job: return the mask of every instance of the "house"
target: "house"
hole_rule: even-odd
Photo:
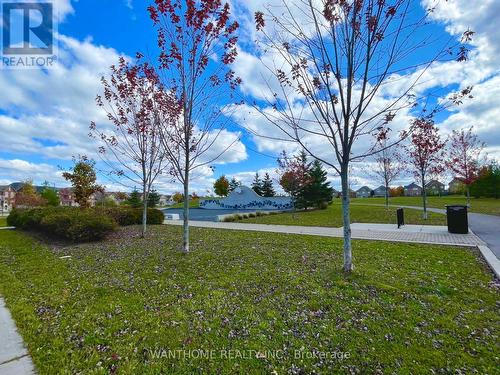
[[[8,213],[12,208],[13,207],[15,198],[16,192],[10,185],[2,185],[4,186],[0,186],[0,214]]]
[[[364,198],[371,197],[372,193],[372,189],[367,186],[364,186],[362,187],[356,191],[356,196],[360,198]]]
[[[455,177],[448,185],[448,193],[451,194],[462,194],[464,191],[464,186],[463,182],[459,179]]]
[[[386,195],[386,187],[382,185],[377,188],[373,190],[373,197],[385,197]]]
[[[63,206],[73,207],[78,205],[75,200],[73,192],[71,188],[62,188],[57,192],[59,193],[60,205]]]
[[[407,196],[421,196],[422,194],[422,188],[414,182],[404,187],[404,195]]]
[[[160,207],[165,206],[170,206],[175,204],[175,202],[172,197],[172,195],[167,195],[162,194],[160,197],[159,205]]]
[[[426,189],[426,194],[429,195],[442,195],[445,190],[445,185],[437,180],[433,179],[427,183],[425,187]]]
[[[357,197],[357,193],[351,189],[349,189],[349,197],[351,198],[355,198]],[[342,191],[338,191],[336,194],[337,198],[342,198]]]

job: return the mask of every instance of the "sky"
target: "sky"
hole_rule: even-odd
[[[70,167],[73,156],[86,155],[98,159],[97,146],[88,136],[90,121],[105,122],[105,116],[95,104],[95,97],[101,90],[100,77],[107,74],[111,65],[117,63],[120,56],[131,57],[139,50],[151,56],[157,53],[156,34],[146,10],[149,1],[135,0],[54,0],[57,11],[58,36],[58,62],[55,68],[48,70],[0,70],[0,184],[29,179],[39,184],[45,181],[57,186],[68,186],[62,175],[62,169]],[[426,89],[437,89],[444,98],[448,92],[473,85],[473,99],[439,117],[437,123],[444,137],[452,130],[473,126],[481,140],[486,141],[489,158],[500,159],[500,36],[495,27],[500,23],[500,0],[449,0],[438,4],[433,13],[433,27],[438,37],[459,39],[462,32],[468,28],[475,32],[470,60],[461,64],[452,61],[438,65],[427,72],[424,80]],[[272,136],[277,130],[248,106],[242,106],[232,117],[233,124],[215,146],[221,149],[236,136],[242,138],[210,168],[202,168],[195,174],[190,190],[202,195],[210,193],[214,180],[223,174],[249,184],[257,170],[261,175],[267,171],[276,179],[277,156],[285,148],[290,152],[298,150],[295,145],[258,137],[246,130],[251,129],[260,134]],[[270,80],[259,59],[266,59],[253,43],[256,37],[252,20],[254,12],[277,0],[231,0],[233,15],[241,25],[238,57],[233,68],[243,81],[239,89],[241,96],[250,101],[261,100],[267,96],[266,85]],[[368,185],[373,188],[381,184],[375,182],[370,172],[370,159],[353,166],[352,188]],[[181,190],[181,185],[163,175],[155,186],[161,193],[171,193]],[[130,190],[130,184],[124,186],[106,178],[105,174],[99,174],[99,182],[107,187],[107,191]],[[425,7],[436,6],[436,0],[415,0],[415,4]],[[328,175],[335,188],[339,189],[339,179],[331,168]],[[408,173],[393,184],[407,184],[414,179]],[[408,117],[403,115],[398,126],[407,126]],[[327,153],[324,143],[317,142],[318,151]],[[442,181],[450,181],[450,176],[442,176]]]

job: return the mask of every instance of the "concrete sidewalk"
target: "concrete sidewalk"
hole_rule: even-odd
[[[476,213],[468,212],[468,220],[470,229],[480,238],[482,239],[494,255],[500,260],[500,216]],[[423,210],[423,208],[419,206],[395,205],[388,205],[394,208],[398,207],[419,210]],[[446,209],[430,208],[426,208],[430,212],[446,214]],[[376,206],[386,206],[383,204],[368,204],[352,203],[350,204],[367,206],[371,205]]]
[[[465,234],[449,234],[446,227],[428,226],[405,226],[398,230],[396,225],[388,224],[351,223],[352,239],[361,239],[400,242],[419,243],[462,246],[475,247],[485,245],[484,242],[473,233]],[[300,226],[274,225],[243,223],[219,222],[190,221],[190,226],[195,227],[248,231],[271,232],[276,233],[309,235],[340,238],[343,237],[343,228]],[[182,221],[165,221],[165,224],[174,225],[182,225]]]
[[[3,300],[0,296],[0,375],[22,375],[35,374],[35,368],[27,350],[24,345],[23,340],[17,330],[13,319]]]

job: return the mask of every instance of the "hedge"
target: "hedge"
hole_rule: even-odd
[[[107,207],[100,210],[106,215],[113,218],[117,223],[121,226],[135,225],[142,224],[143,208],[117,207]],[[152,225],[158,225],[163,224],[164,220],[164,215],[162,211],[156,209],[148,208],[147,217],[147,224]]]
[[[73,207],[43,207],[45,208],[23,209],[13,209],[7,219],[8,225],[27,230],[35,230],[43,232],[50,236],[61,238],[77,242],[84,242],[98,240],[102,239],[109,233],[116,229],[117,224],[122,226],[138,224],[142,224],[142,209],[124,208],[119,208],[89,209],[83,210]],[[148,224],[162,224],[164,220],[163,212],[153,209],[148,209]]]

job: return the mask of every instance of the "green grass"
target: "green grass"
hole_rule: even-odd
[[[7,226],[7,222],[6,217],[0,217],[0,227],[3,227]]]
[[[192,228],[192,254],[184,255],[179,252],[181,228],[173,226],[152,227],[147,239],[140,239],[138,227],[123,229],[107,242],[66,247],[42,245],[27,235],[16,231],[0,231],[0,291],[12,313],[40,374],[67,373],[118,374],[208,374],[321,373],[497,373],[499,312],[497,302],[500,297],[492,276],[474,252],[464,248],[382,242],[354,241],[355,273],[347,277],[342,274],[342,243],[339,239],[251,232],[224,231],[198,228]],[[150,349],[171,350],[214,350],[212,358],[152,358]],[[314,351],[343,353],[344,360],[333,359],[331,354],[322,360],[314,356]],[[229,359],[221,351],[232,350],[232,357],[245,354],[246,358]],[[248,350],[269,354],[267,358],[255,358]],[[305,358],[295,358],[296,350]],[[68,254],[72,259],[59,259]]]
[[[199,206],[199,199],[194,199],[196,200],[190,200],[189,203],[189,207],[192,208],[198,208]],[[180,202],[166,208],[183,208],[184,203],[182,202]]]
[[[286,213],[262,216],[240,220],[241,222],[252,223],[286,225],[315,226],[334,227],[343,227],[342,214],[342,209],[340,203],[336,202],[324,210],[319,210],[301,211],[293,213]],[[350,210],[351,214],[351,223],[389,223],[396,224],[396,209],[392,208],[386,209],[385,207],[371,206],[352,205]],[[412,224],[439,225],[446,225],[446,216],[441,214],[433,213],[429,213],[428,220],[423,220],[421,211],[409,209],[405,209],[405,224]]]
[[[481,213],[495,215],[500,215],[500,199],[488,198],[471,198],[471,206],[469,210],[471,212]],[[457,204],[466,204],[466,197],[458,195],[454,195],[452,196],[446,196],[440,197],[434,196],[428,197],[428,206],[430,207],[444,209],[446,205]],[[422,197],[394,197],[390,199],[390,204],[397,205],[409,205],[422,207]],[[352,200],[353,203],[374,204],[384,204],[385,202],[384,198],[358,198]]]

